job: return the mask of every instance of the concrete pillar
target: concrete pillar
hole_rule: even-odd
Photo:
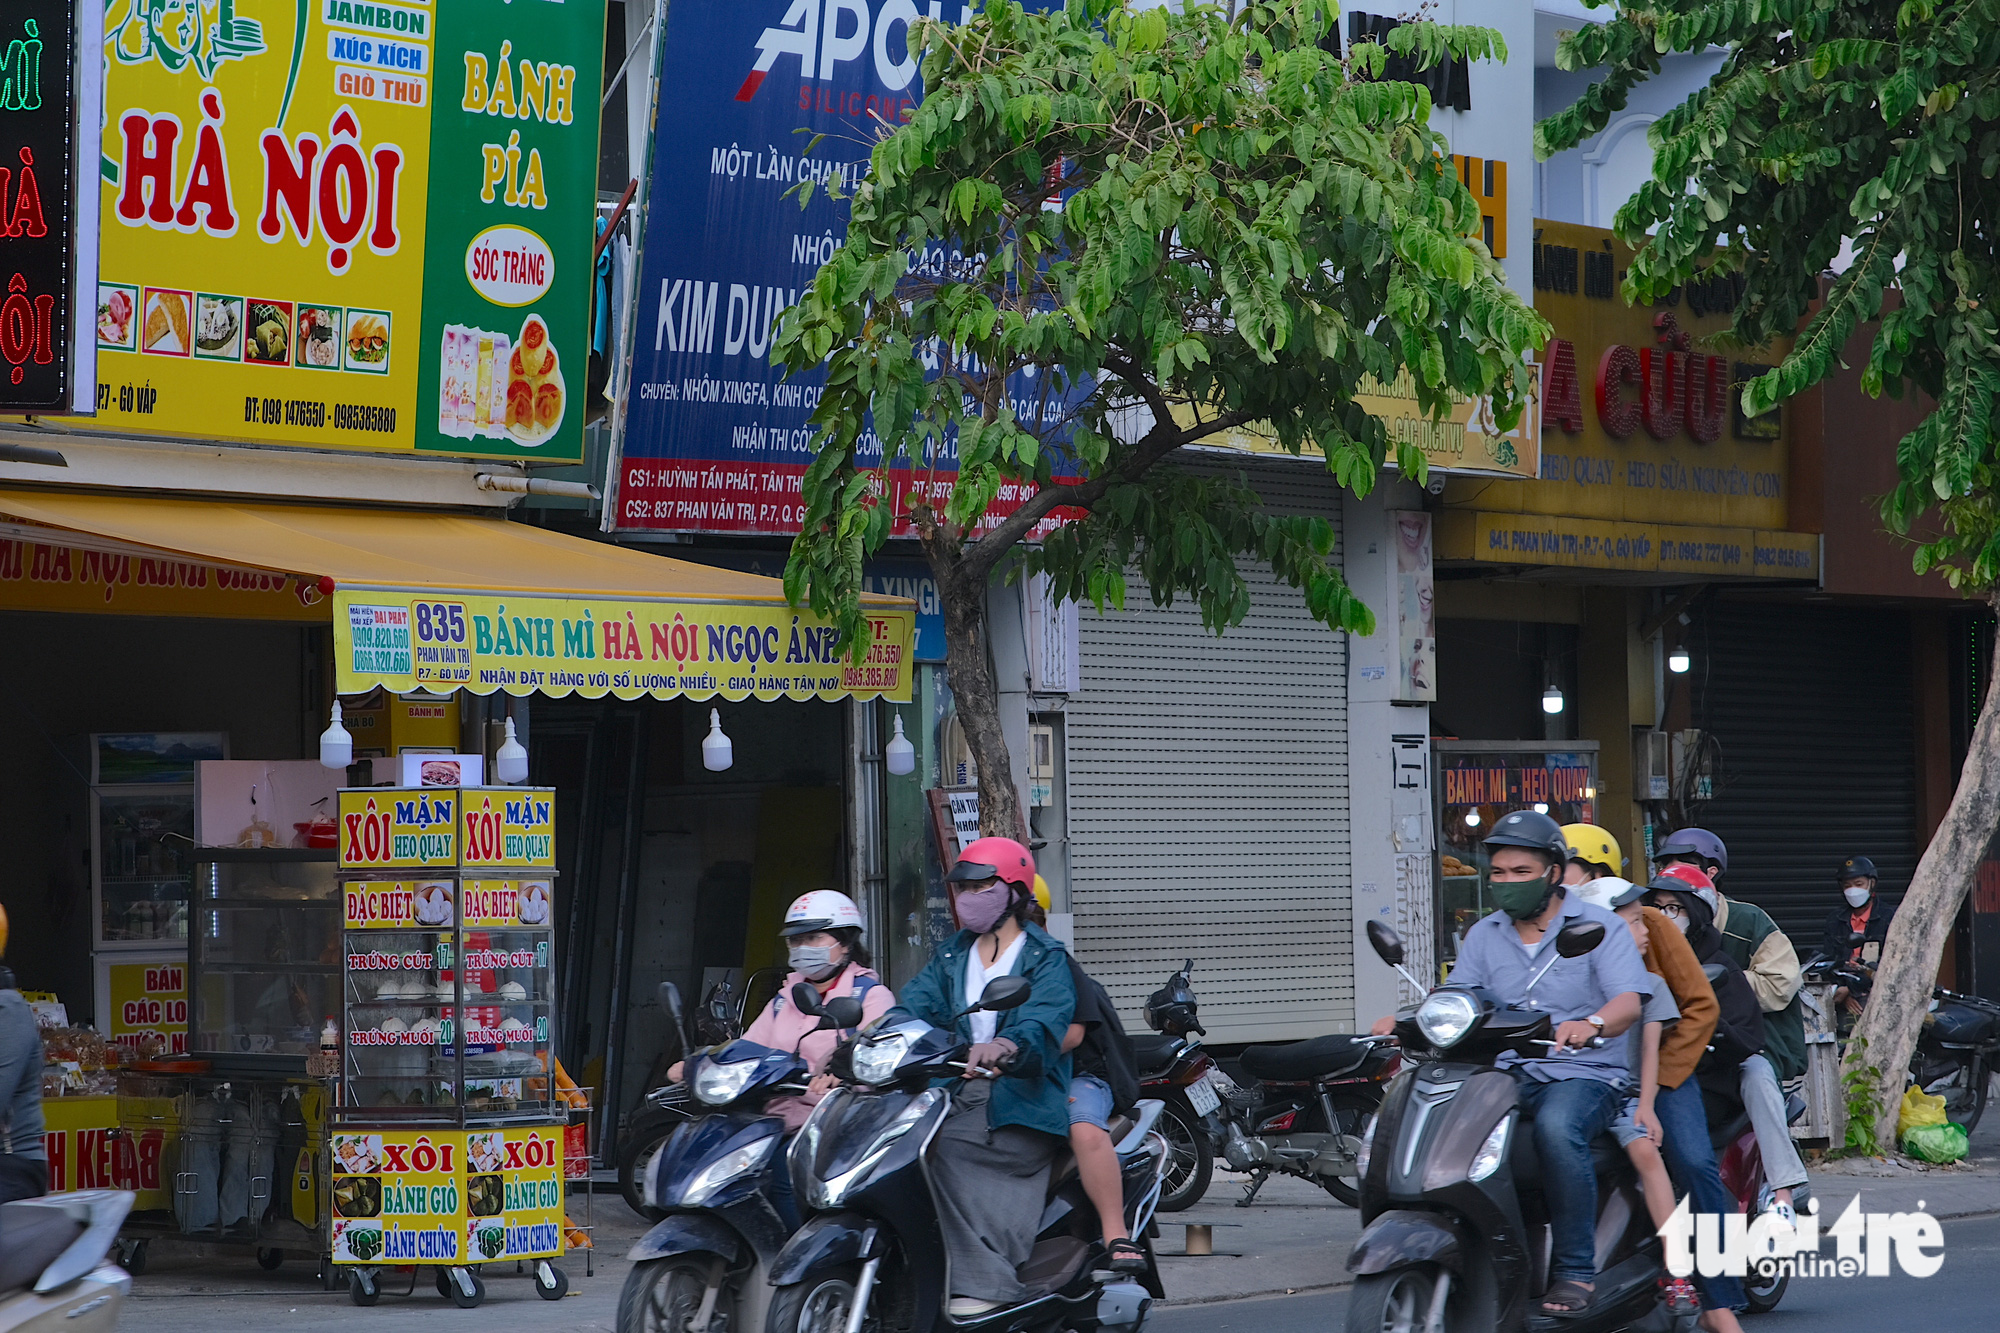
[[[1615,587],[1590,587],[1583,589],[1583,616],[1578,639],[1578,735],[1600,741],[1596,822],[1617,837],[1628,859],[1620,874],[1643,881],[1645,874],[1643,839],[1644,810],[1634,798],[1633,728],[1648,729],[1657,722],[1653,658],[1656,646],[1637,637],[1646,596],[1641,591]]]
[[[1397,578],[1390,513],[1422,508],[1422,494],[1408,482],[1386,482],[1367,498],[1345,498],[1343,544],[1345,577],[1356,594],[1377,615],[1376,633],[1348,638],[1349,789],[1352,836],[1355,1023],[1357,1030],[1419,996],[1395,971],[1378,959],[1365,937],[1366,922],[1379,919],[1393,926],[1405,939],[1410,972],[1430,980],[1435,973],[1435,818],[1430,795],[1429,706],[1396,701],[1400,667]]]

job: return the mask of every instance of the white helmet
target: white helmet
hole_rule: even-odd
[[[1640,900],[1648,890],[1618,876],[1603,876],[1584,884],[1569,886],[1567,890],[1581,900],[1610,911]]]
[[[817,890],[805,894],[794,900],[787,910],[780,933],[781,938],[843,928],[863,928],[863,918],[856,904],[845,894],[832,890]]]

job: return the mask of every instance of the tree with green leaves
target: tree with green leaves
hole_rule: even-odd
[[[1537,152],[1546,158],[1601,130],[1637,84],[1659,71],[1662,53],[1730,49],[1711,81],[1650,127],[1655,172],[1615,218],[1621,237],[1640,250],[1625,280],[1628,299],[1659,298],[1703,268],[1742,273],[1746,285],[1731,334],[1751,345],[1799,330],[1790,355],[1744,388],[1744,411],[1758,413],[1827,377],[1855,329],[1877,319],[1861,383],[1870,393],[1923,394],[1933,408],[1896,448],[1900,482],[1883,503],[1884,521],[1899,534],[1917,533],[1915,567],[1993,601],[2000,572],[2000,502],[1993,416],[2000,375],[2000,6],[1981,0],[1624,0],[1611,21],[1564,37],[1557,54],[1562,68],[1605,70],[1579,102],[1537,127]],[[1922,859],[1890,931],[1870,1001],[1847,1051],[1845,1073],[1868,1112],[1848,1127],[1849,1144],[1891,1146],[1909,1064],[1948,933],[2000,818],[2000,698],[1990,686],[1952,804]]]
[[[1170,465],[1177,452],[1235,428],[1263,422],[1288,451],[1320,455],[1341,485],[1365,495],[1386,464],[1421,479],[1426,462],[1354,401],[1364,374],[1392,384],[1406,368],[1424,408],[1442,415],[1456,396],[1487,396],[1503,429],[1519,418],[1528,384],[1524,355],[1547,335],[1480,241],[1477,206],[1452,169],[1424,87],[1379,78],[1391,53],[1429,65],[1452,58],[1505,58],[1492,30],[1415,22],[1331,55],[1335,8],[1321,0],[1250,4],[1235,17],[1210,4],[1134,11],[1112,0],[1076,0],[1046,13],[995,0],[966,25],[911,24],[926,97],[901,126],[884,128],[852,197],[849,235],[779,326],[773,358],[793,370],[826,367],[802,523],[786,568],[787,595],[857,635],[863,563],[906,520],[933,571],[942,602],[950,683],[980,783],[982,829],[1011,837],[1022,826],[984,633],[985,595],[993,578],[1043,571],[1055,596],[1122,608],[1130,570],[1158,604],[1191,597],[1214,632],[1241,622],[1249,602],[1238,559],[1266,562],[1329,628],[1371,633],[1374,620],[1330,560],[1333,532],[1325,519],[1269,515],[1246,480],[1203,477]],[[1066,519],[1037,545],[1027,541],[1047,519]]]

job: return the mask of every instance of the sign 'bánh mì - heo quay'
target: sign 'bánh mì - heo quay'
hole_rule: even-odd
[[[581,459],[604,19],[602,0],[511,4],[504,0],[453,0],[453,4],[315,0],[286,5],[221,0],[169,10],[157,0],[110,0],[104,28],[108,107],[101,144],[102,253],[95,309],[98,361],[97,418],[78,427],[330,449],[433,452],[574,462]]]

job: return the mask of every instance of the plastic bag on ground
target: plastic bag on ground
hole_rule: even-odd
[[[1901,1102],[1897,1131],[1899,1141],[1916,1127],[1941,1125],[1947,1123],[1945,1100],[1942,1096],[1926,1094],[1918,1087],[1913,1086],[1905,1092]]]
[[[1905,1155],[1932,1163],[1946,1163],[1958,1161],[1967,1155],[1969,1144],[1968,1134],[1962,1126],[1950,1123],[1916,1126],[1902,1136],[1902,1145]]]

